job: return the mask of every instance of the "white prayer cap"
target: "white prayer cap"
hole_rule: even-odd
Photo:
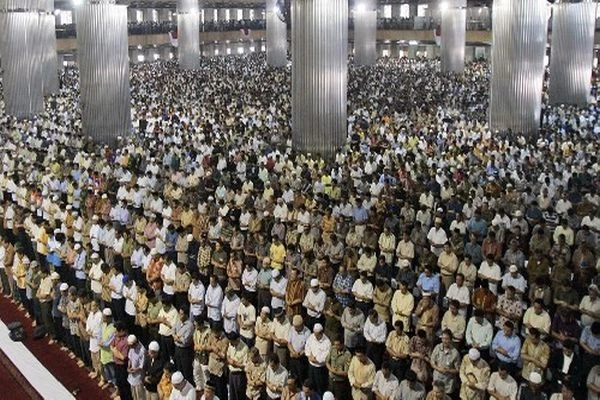
[[[128,344],[131,345],[135,344],[137,341],[137,337],[134,335],[132,334],[128,336],[127,341]]]
[[[518,267],[514,264],[509,267],[509,272],[514,273],[518,272]]]
[[[263,308],[262,306],[261,312],[263,312],[269,314],[270,312],[270,311],[269,307],[265,306]]]
[[[66,283],[61,283],[59,287],[60,291],[67,291],[69,289],[69,285]]]
[[[105,308],[102,312],[104,316],[112,316],[112,312],[110,308]]]
[[[531,372],[529,375],[529,381],[534,384],[541,384],[542,382],[542,376],[537,372]]]
[[[172,384],[179,384],[183,382],[184,378],[181,372],[177,371],[172,375],[171,380]]]
[[[159,342],[153,341],[149,343],[148,349],[151,351],[158,352],[160,349],[160,347],[158,343]]]
[[[313,327],[313,332],[318,333],[323,331],[323,327],[320,323],[316,323]]]
[[[480,354],[479,350],[475,349],[476,348],[471,348],[468,353],[470,359],[474,361],[478,360],[480,358]]]
[[[311,278],[310,285],[312,287],[317,287],[319,286],[319,282],[318,279],[314,278],[312,280]]]

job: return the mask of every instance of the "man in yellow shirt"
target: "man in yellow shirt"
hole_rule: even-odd
[[[348,370],[348,379],[352,388],[351,393],[353,400],[362,400],[371,393],[372,387],[376,372],[375,365],[366,355],[364,348],[356,348],[355,354],[350,363]]]
[[[271,267],[275,269],[281,270],[283,267],[283,263],[286,256],[286,251],[285,247],[281,241],[279,237],[275,236],[269,250],[269,257],[271,261]]]

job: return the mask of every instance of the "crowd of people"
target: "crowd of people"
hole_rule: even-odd
[[[0,270],[3,294],[47,332],[50,346],[59,346],[117,399],[276,399],[479,400],[598,399],[600,394],[600,325],[599,272],[600,226],[598,107],[545,107],[540,135],[526,136],[511,132],[490,132],[486,122],[490,68],[484,61],[471,62],[462,75],[441,75],[438,60],[384,58],[373,67],[349,67],[348,141],[330,158],[291,149],[290,70],[267,68],[263,54],[252,55],[203,58],[199,71],[179,72],[174,61],[138,64],[131,67],[133,133],[112,147],[96,145],[81,133],[77,70],[68,68],[61,75],[61,93],[48,101],[47,113],[29,122],[2,116]]]

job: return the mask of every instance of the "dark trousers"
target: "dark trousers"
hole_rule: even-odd
[[[114,320],[117,321],[121,321],[125,322],[126,321],[125,316],[125,300],[126,299],[123,298],[119,299],[111,299],[111,307],[113,314]]]
[[[52,302],[51,301],[47,302],[41,302],[40,304],[42,323],[47,333],[51,339],[56,339],[56,331],[54,326],[54,322],[51,314],[52,312]]]
[[[404,377],[407,370],[408,370],[409,364],[407,359],[402,360],[400,359],[396,359],[390,358],[389,360],[390,368],[391,372],[397,377],[398,381],[400,381],[404,380]]]
[[[258,297],[258,305],[257,310],[259,310],[263,307],[266,306],[271,307],[271,301],[272,297],[269,290],[267,289],[259,289],[257,299]]]
[[[191,383],[194,382],[193,368],[194,352],[192,347],[183,347],[175,346],[174,355],[174,360],[176,369],[181,372],[186,380]]]
[[[324,318],[322,317],[314,317],[308,316],[307,315],[305,324],[308,328],[308,329],[312,331],[315,324],[319,323],[319,324],[323,325],[324,321]]]
[[[4,269],[0,269],[0,279],[2,283],[3,294],[6,295],[10,295],[11,290],[10,288],[10,284],[5,269],[3,268]]]
[[[307,370],[308,364],[306,356],[302,356],[298,358],[294,358],[290,357],[288,362],[289,364],[289,370],[291,374],[297,377],[297,382],[302,382],[306,379],[307,375]]]
[[[218,376],[213,374],[209,374],[209,380],[215,388],[215,393],[219,399],[228,399],[227,386],[227,380],[225,372],[220,376]]]
[[[165,361],[170,362],[170,361],[174,356],[174,350],[175,345],[174,344],[174,340],[172,336],[166,336],[160,335],[160,346],[162,353],[164,362]]]
[[[383,359],[383,355],[385,351],[385,344],[381,343],[367,342],[366,349],[366,355],[372,360],[375,365],[377,370],[379,370],[381,366]]]
[[[228,380],[230,393],[229,400],[245,400],[246,398],[245,394],[246,390],[246,377],[244,371],[234,372],[230,371]]]
[[[128,373],[127,370],[127,365],[115,364],[115,371],[116,385],[119,391],[119,395],[122,400],[132,400],[131,388],[127,380]]]
[[[342,399],[350,397],[349,395],[351,392],[351,388],[348,380],[340,380],[342,381],[329,379],[329,389],[334,395],[335,399]]]
[[[317,367],[309,364],[308,371],[308,378],[313,384],[315,389],[318,393],[322,395],[327,389],[328,379],[328,371],[326,367]]]

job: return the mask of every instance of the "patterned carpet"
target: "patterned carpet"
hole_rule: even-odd
[[[90,371],[84,368],[79,368],[74,360],[70,359],[66,353],[60,350],[60,345],[57,344],[49,345],[47,338],[36,340],[32,339],[32,330],[31,321],[25,317],[24,313],[18,310],[16,306],[7,299],[0,295],[0,319],[6,324],[15,321],[20,321],[23,325],[27,334],[27,338],[24,343],[28,349],[64,387],[78,399],[93,400],[104,400],[110,398],[110,392],[101,390],[97,385],[97,381],[90,379],[87,375]],[[5,397],[3,395],[10,386],[5,386],[4,371],[0,371],[0,399],[38,399],[41,397],[27,397],[27,393],[22,397],[15,396]],[[9,370],[9,368],[0,364],[1,369]],[[18,388],[22,387],[19,383]]]

